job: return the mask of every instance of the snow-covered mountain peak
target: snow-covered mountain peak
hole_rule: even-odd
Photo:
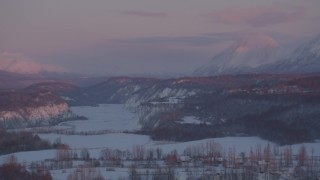
[[[217,55],[205,65],[194,72],[198,75],[208,75],[225,74],[232,73],[230,74],[239,73],[243,73],[247,72],[253,68],[259,67],[259,66],[272,63],[278,60],[279,56],[281,56],[279,44],[272,37],[262,34],[254,34],[241,36],[238,41],[221,53]]]
[[[292,54],[276,63],[260,68],[259,71],[269,72],[276,73],[319,73],[320,71],[320,35],[312,40],[298,47]]]
[[[314,63],[316,62],[320,62],[320,34],[319,36],[304,44],[297,48],[289,58],[287,61],[291,63],[306,64]]]
[[[319,35],[309,43],[305,45],[305,49],[308,49],[309,52],[318,56],[320,56],[320,35]]]
[[[317,54],[319,57],[320,53],[320,44],[316,44],[318,45],[312,47],[310,50],[311,52]]]
[[[239,41],[235,43],[235,52],[240,53],[245,53],[251,50],[257,49],[260,48],[275,48],[279,47],[279,46],[278,42],[273,39],[272,37],[262,34],[257,34],[259,35],[252,35],[250,36],[248,35],[241,37]]]
[[[61,67],[51,65],[43,64],[35,62],[28,58],[20,54],[5,52],[0,52],[0,70],[14,73],[25,74],[37,74],[43,72],[57,72],[61,73],[62,72],[66,72],[66,69],[65,69]]]

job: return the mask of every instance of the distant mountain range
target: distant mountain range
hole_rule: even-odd
[[[294,50],[289,50],[280,46],[278,42],[268,35],[262,34],[257,34],[253,33],[239,38],[238,41],[222,52],[218,54],[205,64],[198,68],[188,76],[208,76],[232,74],[265,73],[289,74],[296,73],[320,73],[320,35],[309,42],[303,44]],[[28,86],[29,85],[28,81],[36,82],[40,79],[66,79],[72,80],[77,79],[82,83],[86,85],[91,82],[86,82],[84,78],[80,79],[78,75],[67,73],[64,68],[45,64],[37,63],[19,54],[3,52],[0,55],[0,74],[5,76],[0,77],[0,87],[19,87],[19,86],[6,80],[6,77],[21,77],[14,79],[24,80],[29,79],[25,81]],[[95,82],[104,78],[98,77]]]
[[[316,73],[320,72],[320,35],[311,41],[302,45],[291,53],[287,53],[276,41],[269,36],[260,34],[256,35],[248,36],[234,44],[219,54],[217,55],[206,64],[195,70],[194,74],[198,76],[208,76],[226,74],[260,73]]]
[[[320,71],[320,34],[319,36],[315,38],[309,42],[302,45],[293,51],[290,55],[279,60],[274,63],[268,64],[260,67],[256,69],[256,72],[260,72],[281,73],[319,73]]]
[[[63,73],[50,73],[28,74],[23,74],[4,71],[0,71],[0,90],[17,89],[25,88],[33,84],[40,83],[48,82],[48,83],[57,81],[62,82],[72,83],[77,85],[80,86],[87,86],[92,85],[105,80],[108,77],[90,77],[82,75],[77,74]]]
[[[27,58],[20,54],[11,53],[5,52],[1,52],[0,55],[0,70],[8,72],[16,73],[21,74],[38,74],[44,72],[55,72],[59,73],[66,72],[64,68],[52,65],[38,63],[33,61],[28,58]]]

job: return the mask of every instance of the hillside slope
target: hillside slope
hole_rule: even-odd
[[[75,116],[70,111],[67,102],[58,96],[49,91],[28,93],[19,91],[9,91],[7,92],[0,92],[0,127],[5,128],[10,128],[40,126],[46,125],[55,124]]]

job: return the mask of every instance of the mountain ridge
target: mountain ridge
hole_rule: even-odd
[[[38,63],[26,57],[21,54],[5,52],[0,52],[0,70],[8,72],[16,73],[21,74],[37,74],[45,72],[55,72],[59,73],[66,72],[66,69],[61,67],[46,64]]]
[[[208,76],[226,74],[265,73],[289,74],[296,73],[296,74],[303,73],[320,73],[320,35],[314,38],[310,41],[299,46],[288,54],[280,45],[269,36],[259,35],[254,38],[250,45],[245,41],[241,41],[234,44],[233,45],[217,55],[206,64],[194,71],[194,75],[199,76]]]
[[[247,36],[236,42],[228,48],[222,52],[213,57],[208,63],[199,68],[195,70],[194,75],[209,75],[232,74],[236,74],[250,72],[250,70],[265,64],[270,64],[277,60],[278,56],[280,56],[281,46],[271,37],[266,35],[258,34],[251,37]]]
[[[292,54],[285,58],[278,61],[273,64],[266,65],[258,68],[257,67],[256,72],[261,72],[282,73],[319,73],[320,71],[320,35],[317,36],[317,37],[308,42],[301,45],[292,52]]]

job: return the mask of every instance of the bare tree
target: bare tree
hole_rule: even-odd
[[[98,172],[96,169],[89,166],[83,166],[78,168],[77,168],[73,173],[69,175],[67,179],[70,180],[104,180],[104,178],[101,174],[99,170]]]
[[[158,147],[156,150],[157,158],[158,160],[162,159],[162,153],[163,155],[162,150],[162,149]]]
[[[87,148],[83,148],[82,150],[81,148],[80,157],[82,160],[89,160],[90,158],[90,154],[88,149]]]
[[[136,160],[143,160],[144,158],[145,153],[145,149],[144,146],[140,145],[137,145],[133,147],[132,151],[133,155],[133,158]]]
[[[269,143],[268,143],[264,150],[264,159],[268,164],[270,162],[271,158],[271,148]]]
[[[260,144],[256,146],[256,157],[258,161],[261,161],[262,159],[262,149]]]
[[[140,180],[141,177],[140,176],[137,170],[135,169],[137,169],[135,164],[134,164],[130,166],[129,177],[130,180]]]
[[[12,165],[13,165],[18,163],[17,159],[15,155],[11,155],[7,158],[6,163]]]
[[[60,144],[57,149],[56,154],[56,159],[59,161],[65,161],[70,160],[70,150],[69,146],[64,144]]]
[[[305,146],[303,145],[302,145],[299,150],[298,159],[298,163],[300,166],[304,166],[306,162],[307,158],[307,151]]]
[[[283,153],[284,155],[285,167],[290,167],[292,164],[292,154],[293,156],[292,152],[292,148],[293,147],[289,146],[284,149],[284,153]]]

